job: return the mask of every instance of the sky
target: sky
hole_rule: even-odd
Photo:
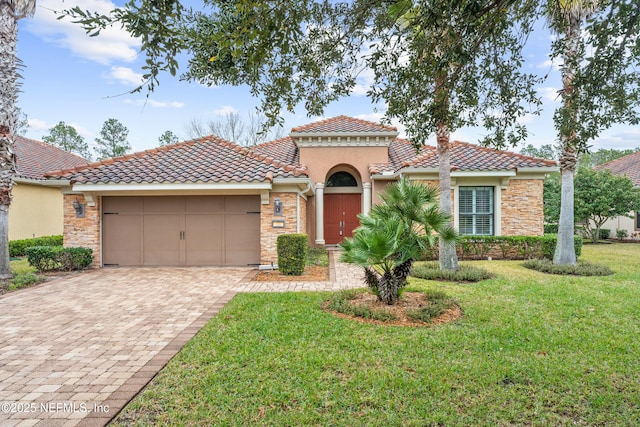
[[[159,146],[158,137],[169,129],[182,140],[190,138],[185,126],[194,119],[206,124],[209,120],[220,120],[225,113],[236,112],[245,118],[259,105],[260,100],[251,95],[248,88],[227,86],[212,87],[186,82],[166,74],[160,75],[160,85],[147,97],[147,92],[129,94],[141,81],[143,59],[139,53],[139,42],[117,27],[106,30],[97,37],[88,37],[79,26],[68,19],[59,20],[54,12],[80,5],[82,9],[103,12],[113,9],[116,5],[108,0],[38,0],[35,16],[19,21],[18,55],[23,63],[21,89],[18,104],[30,121],[26,136],[40,141],[60,120],[75,127],[92,148],[106,119],[115,118],[129,129],[128,140],[135,152]],[[540,116],[526,116],[523,120],[529,131],[529,137],[520,146],[551,144],[557,139],[553,123],[553,113],[559,104],[556,94],[561,85],[559,72],[548,57],[552,35],[543,24],[531,35],[525,52],[527,71],[550,76],[537,89],[543,100],[543,110]],[[373,105],[366,95],[366,89],[372,75],[363,72],[352,95],[329,105],[322,117],[308,117],[302,107],[293,114],[284,114],[284,130],[287,135],[291,128],[338,115],[345,115],[378,122],[383,115],[385,105]],[[593,151],[603,148],[623,149],[640,147],[640,127],[614,126],[591,143]],[[475,143],[486,133],[482,128],[465,128],[452,133],[452,139]],[[400,132],[404,137],[402,125],[394,121]]]

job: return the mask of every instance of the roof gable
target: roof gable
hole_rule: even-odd
[[[17,176],[23,178],[38,180],[44,180],[46,172],[53,170],[70,168],[87,165],[89,161],[77,155],[65,151],[46,143],[26,138],[19,136],[15,136],[14,143],[16,156]]]
[[[397,128],[386,126],[373,122],[363,120],[343,115],[331,118],[301,126],[292,128],[291,135],[300,134],[331,133],[348,133],[352,134],[363,133],[397,132]]]
[[[636,152],[595,167],[596,170],[606,169],[611,170],[613,175],[622,175],[626,176],[632,180],[635,186],[640,186],[640,152]]]

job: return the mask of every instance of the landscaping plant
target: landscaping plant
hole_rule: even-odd
[[[437,236],[444,241],[449,243],[455,241],[456,235],[449,216],[439,211],[437,203],[437,189],[402,178],[389,186],[381,196],[383,203],[374,206],[369,215],[359,215],[361,225],[355,230],[352,238],[346,238],[340,246],[343,251],[341,258],[344,262],[356,264],[364,268],[366,285],[378,296],[380,301],[391,304],[398,302],[401,289],[405,287],[412,264],[421,254],[434,245]]]

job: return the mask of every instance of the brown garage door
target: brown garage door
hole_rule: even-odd
[[[152,196],[146,197],[103,197],[103,265],[135,266],[142,265],[150,266],[173,265],[198,266],[233,266],[254,265],[259,263],[260,243],[260,200],[259,196]]]

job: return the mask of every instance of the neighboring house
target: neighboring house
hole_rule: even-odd
[[[48,144],[17,136],[15,140],[15,147],[17,171],[12,193],[13,196],[9,212],[9,240],[23,239],[28,238],[63,234],[63,196],[60,187],[68,187],[68,181],[61,181],[49,180],[45,178],[45,172],[56,169],[63,169],[86,165],[88,161],[76,155],[66,152]]]
[[[277,263],[276,238],[281,233],[308,233],[312,245],[335,245],[358,226],[357,214],[368,212],[386,186],[402,175],[437,186],[438,166],[436,148],[426,146],[417,155],[410,142],[399,138],[395,128],[344,116],[340,116],[292,129],[290,136],[248,149],[212,136],[94,163],[87,166],[48,173],[52,177],[67,179],[71,182],[70,192],[65,197],[65,245],[92,247],[100,265],[251,265]],[[493,235],[543,235],[543,181],[545,174],[558,170],[555,162],[454,141],[451,148],[452,184],[455,226],[464,234]],[[76,200],[87,208],[85,218],[77,218],[72,205]]]
[[[613,175],[621,175],[626,176],[632,180],[635,187],[640,188],[640,152],[636,152],[601,165],[596,166],[595,169],[610,169]],[[612,238],[616,237],[616,229],[627,230],[628,237],[640,232],[640,216],[638,212],[631,212],[628,214],[632,217],[619,216],[607,221],[602,227],[604,229],[610,229]]]

